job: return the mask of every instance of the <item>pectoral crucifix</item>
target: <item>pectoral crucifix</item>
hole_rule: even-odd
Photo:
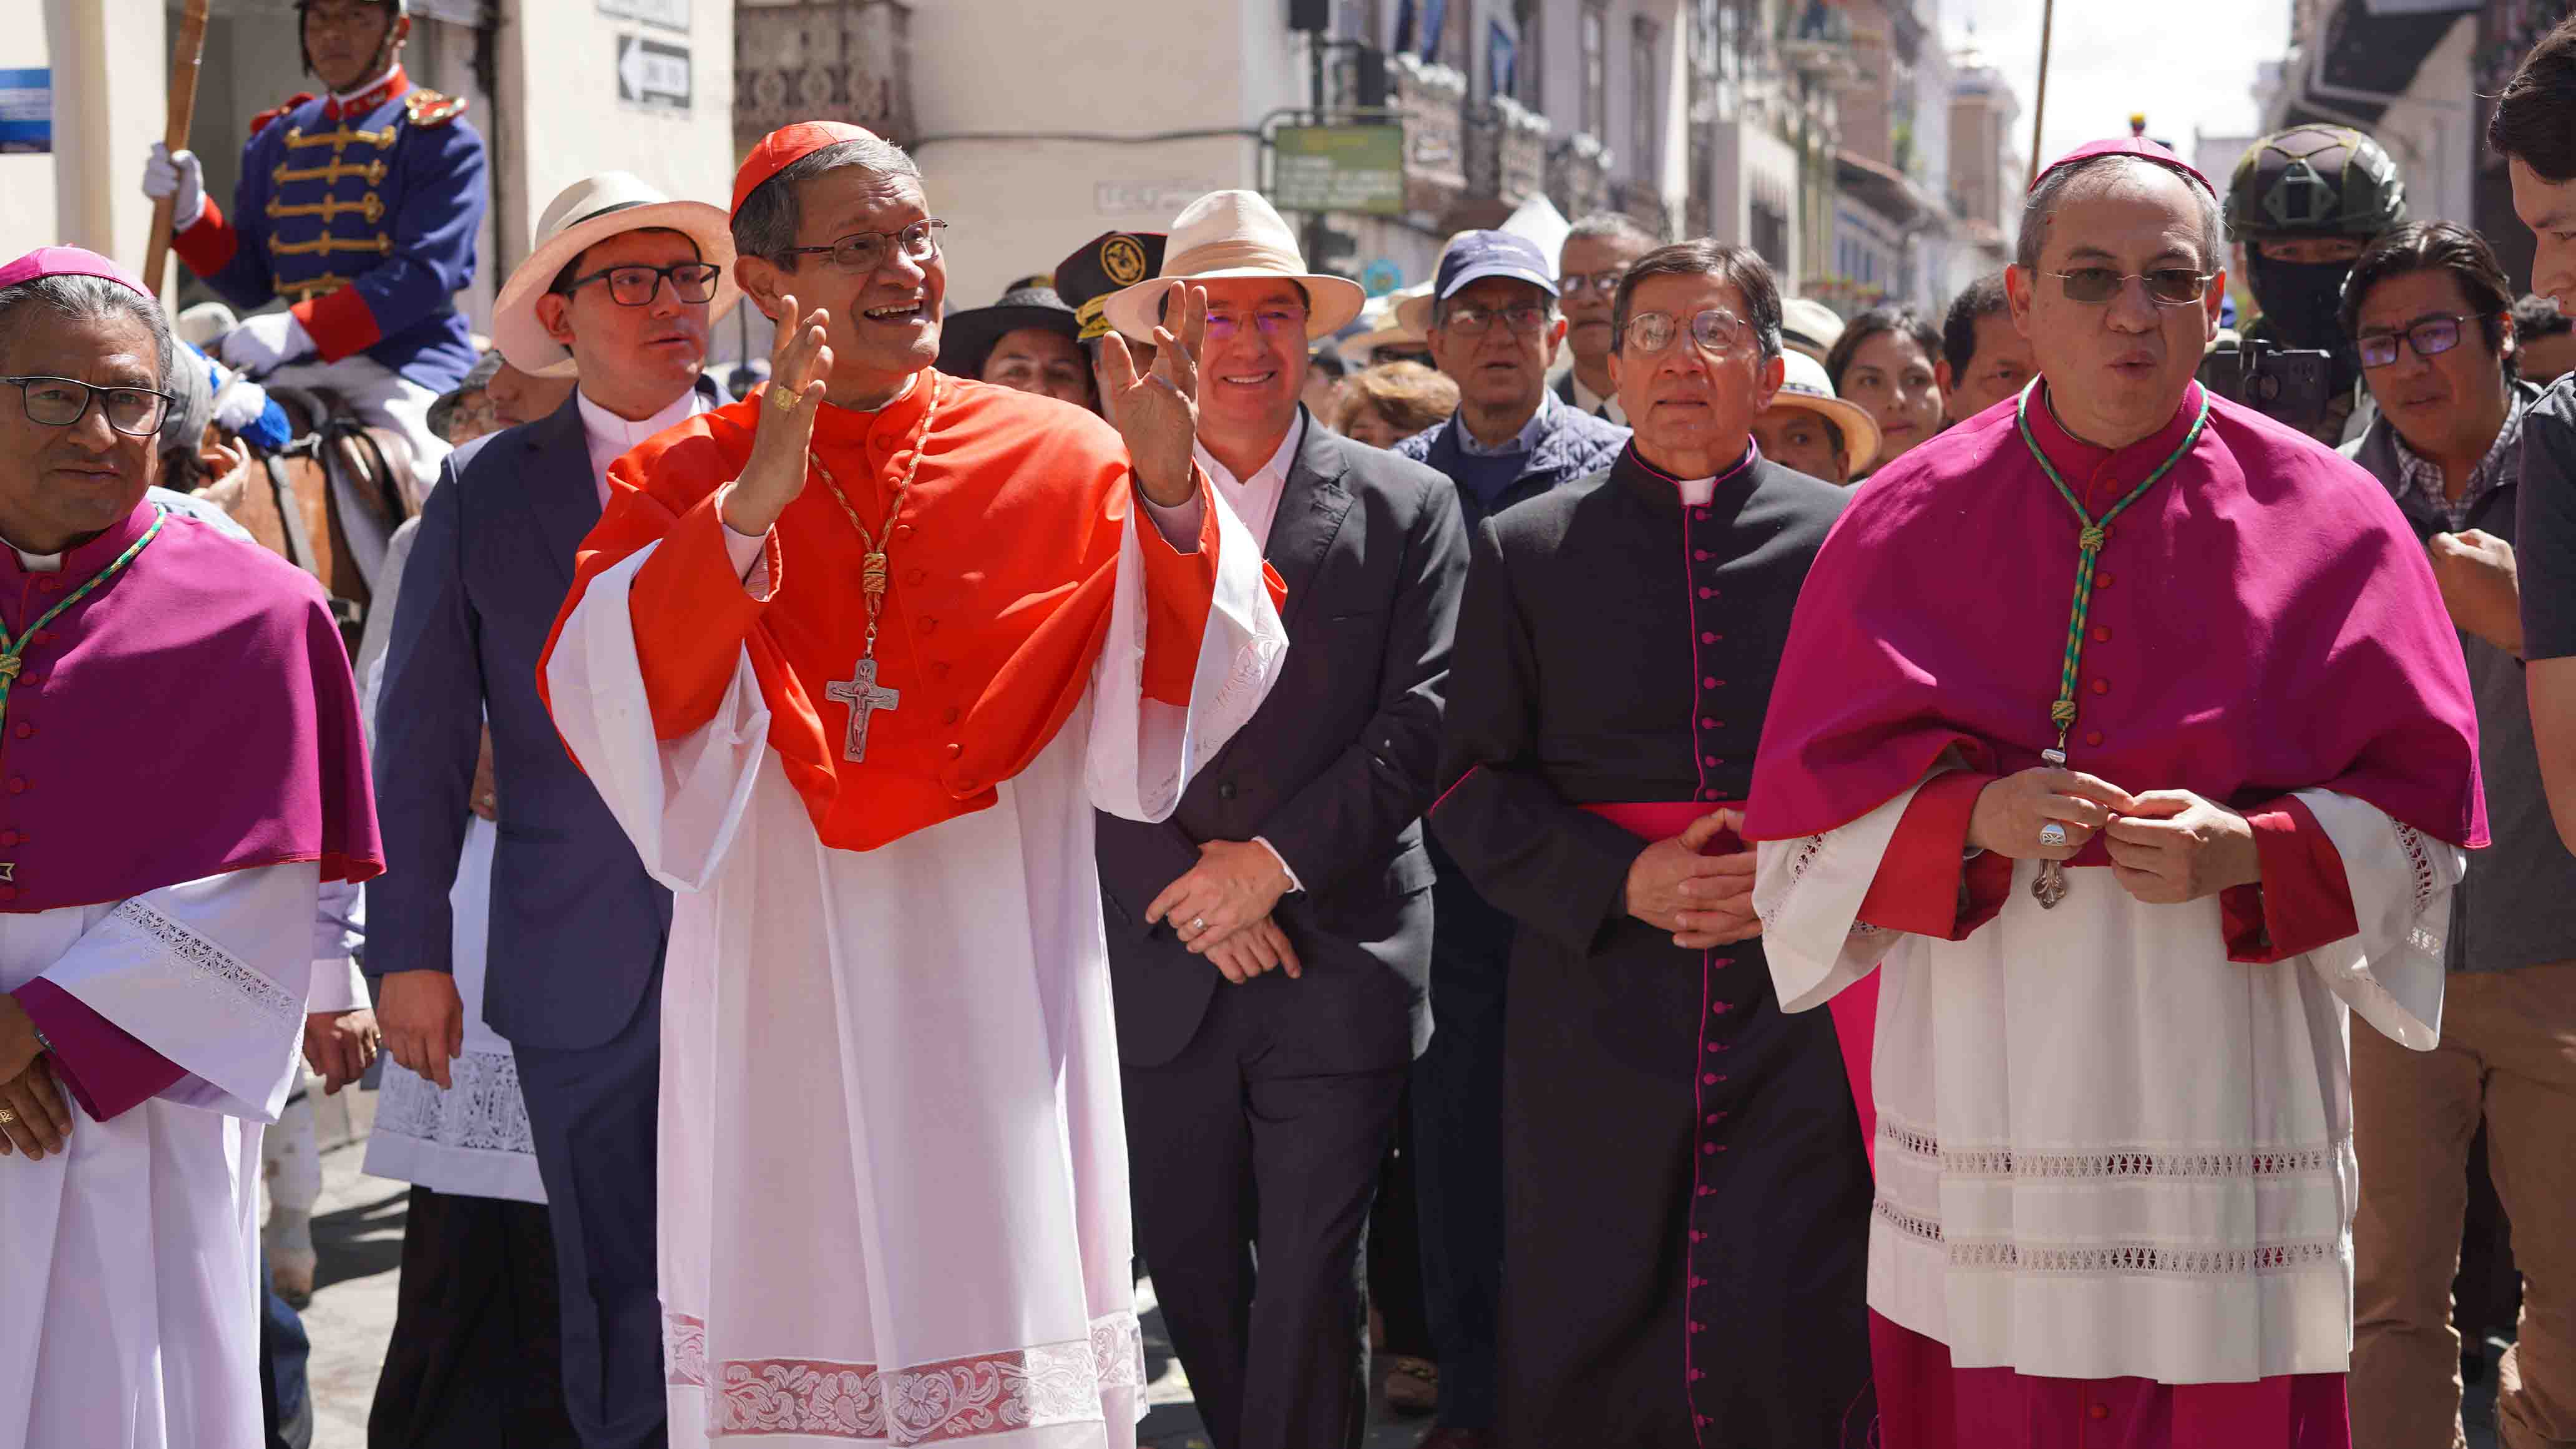
[[[877,686],[878,660],[864,657],[856,663],[852,680],[827,683],[828,699],[850,705],[850,712],[845,734],[844,757],[854,763],[864,759],[871,714],[878,709],[895,710],[899,705],[900,691]]]

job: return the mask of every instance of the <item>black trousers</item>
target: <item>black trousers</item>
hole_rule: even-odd
[[[1505,1007],[1512,933],[1510,920],[1484,902],[1443,854],[1434,852],[1443,869],[1435,888],[1435,934],[1430,977],[1434,1035],[1413,1067],[1410,1091],[1424,1304],[1440,1378],[1438,1425],[1489,1430],[1499,1422],[1497,1347],[1501,1310],[1504,1218],[1501,1119]]]
[[[397,1314],[369,1418],[368,1449],[572,1449],[580,1443],[563,1404],[555,1246],[544,1205],[440,1192],[415,1185],[408,1198]]]
[[[1168,1064],[1122,1071],[1139,1238],[1173,1342],[1215,1449],[1356,1449],[1364,1432],[1368,1399],[1360,1246],[1405,1075],[1401,1059],[1376,1069],[1348,1070],[1339,1063],[1345,1042],[1324,1053],[1277,1027],[1279,994],[1305,984],[1274,977],[1220,989],[1195,1039]]]
[[[658,965],[633,1021],[602,1046],[567,1051],[513,1044],[555,1238],[561,1311],[562,1383],[566,1409],[585,1449],[660,1449],[666,1443],[667,1387],[664,1382],[656,1236],[660,973]]]

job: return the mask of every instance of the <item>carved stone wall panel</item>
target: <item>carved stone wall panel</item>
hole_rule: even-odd
[[[908,82],[910,5],[904,0],[804,0],[790,5],[737,7],[735,18],[736,97],[734,127],[738,144],[747,147],[776,127],[802,120],[836,120],[860,125],[901,143],[914,133]]]

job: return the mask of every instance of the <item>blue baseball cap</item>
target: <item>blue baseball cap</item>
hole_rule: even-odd
[[[1553,299],[1559,294],[1551,262],[1534,242],[1513,233],[1497,230],[1479,230],[1460,233],[1444,250],[1438,267],[1434,295],[1444,301],[1474,282],[1493,276],[1533,284]]]

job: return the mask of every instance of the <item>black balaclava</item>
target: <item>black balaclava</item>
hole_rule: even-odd
[[[2332,387],[2338,392],[2350,389],[2360,378],[2359,357],[2340,320],[2341,291],[2353,265],[2350,260],[2329,262],[2288,262],[2264,256],[2258,244],[2249,246],[2247,259],[2263,330],[2281,347],[2329,352]]]

